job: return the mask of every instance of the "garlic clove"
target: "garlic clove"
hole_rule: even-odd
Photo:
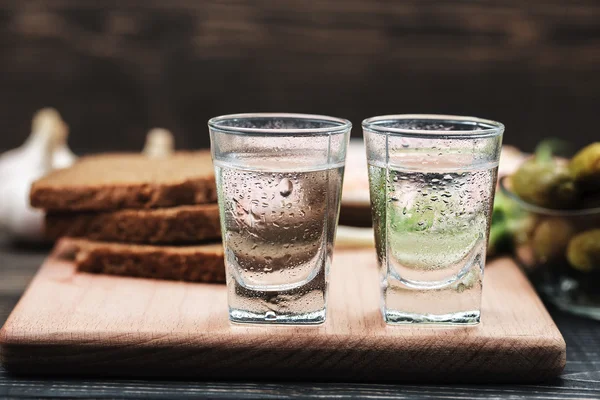
[[[43,212],[31,208],[29,204],[29,195],[31,183],[44,175],[52,169],[51,165],[53,148],[55,141],[54,132],[50,125],[45,124],[33,136],[33,140],[29,140],[17,153],[18,157],[11,160],[10,165],[3,165],[2,178],[0,182],[0,225],[10,233],[14,238],[33,240],[41,239],[43,232]]]
[[[49,172],[57,166],[65,167],[71,164],[75,158],[66,145],[66,138],[69,130],[55,109],[42,109],[34,115],[32,126],[32,133],[23,145],[0,156],[0,226],[7,230],[13,237],[28,240],[39,240],[43,238],[44,213],[39,210],[32,209],[29,204],[29,195],[31,183]]]
[[[155,128],[148,132],[146,138],[146,142],[143,151],[144,154],[149,157],[156,158],[169,157],[174,151],[174,138],[171,132],[162,128]]]
[[[29,193],[31,182],[27,180],[22,180],[17,178],[8,183],[5,188],[9,195],[6,199],[6,203],[3,203],[3,207],[7,206],[6,210],[9,211],[3,218],[4,226],[13,238],[31,241],[38,241],[43,239],[44,211],[32,208],[29,204]],[[41,177],[44,174],[39,174],[37,178]]]
[[[41,151],[38,148],[53,144],[47,142],[48,136],[53,134],[48,131],[55,129],[61,120],[60,116],[56,110],[52,108],[45,108],[35,113],[32,123],[32,132],[24,144],[17,148],[6,152],[0,156],[0,178],[4,179],[6,176],[14,174],[18,168],[23,165],[23,158],[29,159],[28,154],[37,154]]]
[[[18,167],[21,156],[26,149],[25,145],[15,149],[13,149],[8,151],[0,155],[0,179],[3,179],[14,170],[15,167]]]
[[[66,168],[72,165],[76,161],[78,157],[71,151],[67,144],[67,140],[69,133],[69,127],[65,122],[61,120],[56,126],[58,132],[54,151],[53,155],[52,164],[53,169],[57,169]]]
[[[42,127],[44,125],[48,123],[52,124],[56,124],[63,121],[59,113],[56,109],[49,107],[38,110],[34,115],[32,119],[32,123],[31,132],[38,132]]]
[[[66,168],[72,165],[76,161],[78,157],[74,154],[66,144],[64,144],[54,150],[52,165],[53,169],[61,169]]]

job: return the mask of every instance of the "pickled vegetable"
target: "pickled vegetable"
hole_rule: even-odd
[[[502,253],[509,253],[513,250],[515,245],[526,241],[535,226],[535,216],[524,211],[517,202],[505,196],[502,192],[498,191],[495,196],[487,252],[488,256],[493,256]]]
[[[564,142],[549,138],[538,145],[534,156],[522,164],[518,170],[513,174],[511,180],[513,192],[526,202],[542,207],[556,209],[568,209],[576,207],[580,199],[579,190],[566,161],[554,157],[554,153],[563,151],[569,146]]]
[[[579,194],[578,189],[568,167],[565,165],[553,160],[546,160],[540,161],[536,157],[528,160],[522,165],[512,177],[512,189],[522,200],[538,206],[555,209],[572,208],[577,205],[579,198]]]
[[[535,229],[532,236],[531,243],[536,260],[542,263],[547,263],[562,259],[564,260],[564,254],[569,242],[575,231],[571,223],[565,218],[555,217],[557,218],[547,218],[540,222]]]
[[[593,192],[600,191],[600,141],[587,146],[578,152],[572,159],[569,166],[570,171],[584,192]]]
[[[585,231],[573,237],[570,241],[567,248],[567,258],[571,266],[575,269],[581,272],[590,272],[594,270],[600,270],[600,229],[594,229],[592,230]]]

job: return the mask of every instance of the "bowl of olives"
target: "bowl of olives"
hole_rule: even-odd
[[[512,175],[503,177],[499,183],[501,193],[513,203],[519,212],[519,231],[515,236],[515,257],[544,297],[559,308],[572,313],[600,320],[600,141],[583,148],[570,159],[553,156],[548,146],[538,147],[536,154],[526,160]]]

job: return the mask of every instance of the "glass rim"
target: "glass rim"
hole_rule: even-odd
[[[527,211],[543,215],[561,217],[573,217],[600,214],[600,207],[570,210],[568,209],[551,209],[539,206],[526,202],[510,189],[509,185],[511,176],[507,175],[499,178],[498,183],[502,193],[517,203],[521,207]]]
[[[352,127],[352,123],[346,119],[316,114],[290,113],[269,112],[267,113],[240,113],[223,115],[211,118],[207,123],[210,129],[229,134],[255,135],[259,136],[271,134],[276,134],[284,136],[309,135],[328,135],[348,132]],[[334,124],[333,126],[321,128],[256,128],[227,126],[221,125],[221,122],[238,119],[250,119],[252,118],[292,119],[317,121]]]
[[[363,120],[362,125],[363,129],[376,133],[387,134],[391,133],[400,136],[423,138],[486,138],[496,137],[502,134],[506,127],[501,123],[496,121],[469,116],[464,116],[437,114],[391,114],[371,117]],[[398,122],[404,120],[439,121],[454,122],[458,124],[467,125],[484,125],[485,127],[478,129],[449,131],[432,129],[416,129],[398,128],[381,126],[380,124],[387,122]]]

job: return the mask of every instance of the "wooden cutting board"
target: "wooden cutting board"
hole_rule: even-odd
[[[368,381],[381,380],[404,381],[537,381],[557,376],[564,369],[566,354],[565,343],[554,323],[525,277],[510,259],[495,260],[486,267],[481,325],[469,328],[385,326],[379,310],[379,292],[374,250],[346,251],[337,250],[331,272],[328,320],[324,325],[305,327],[281,326],[243,326],[229,324],[227,317],[226,289],[223,285],[193,284],[77,273],[72,264],[53,255],[44,264],[0,332],[2,363],[12,372],[34,374],[84,374],[100,376],[156,376],[205,378]]]

